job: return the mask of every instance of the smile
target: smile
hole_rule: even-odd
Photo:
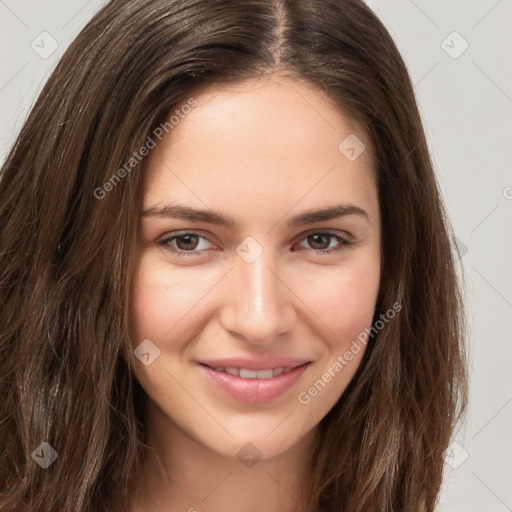
[[[198,366],[209,382],[222,396],[249,404],[258,404],[273,400],[292,388],[311,364],[311,361],[294,367],[280,367],[258,370],[243,368],[219,366],[211,366],[201,363]]]
[[[257,371],[243,368],[227,367],[216,367],[212,368],[219,372],[223,372],[233,376],[239,377],[245,379],[270,379],[278,376],[284,373],[287,373],[293,369],[293,367],[283,367],[271,369],[259,370]]]

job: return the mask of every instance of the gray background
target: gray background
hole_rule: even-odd
[[[511,227],[512,192],[512,0],[430,0],[367,0],[393,36],[408,66],[415,88],[438,178],[462,255],[461,263],[467,278],[466,299],[469,311],[471,366],[471,396],[468,419],[458,433],[454,444],[446,457],[447,471],[439,511],[501,512],[512,511],[512,384],[510,368],[512,361],[512,231]],[[0,0],[0,161],[4,160],[8,150],[42,87],[66,47],[104,2],[97,0]],[[59,47],[49,56],[43,54],[52,50],[53,39]]]

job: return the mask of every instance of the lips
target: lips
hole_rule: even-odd
[[[300,378],[310,365],[311,361],[301,360],[293,358],[273,358],[256,360],[240,359],[229,359],[201,361],[199,367],[211,384],[225,396],[245,403],[254,404],[266,402],[275,399],[293,386]]]

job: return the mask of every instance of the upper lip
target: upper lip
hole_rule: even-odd
[[[217,367],[231,367],[240,369],[241,368],[257,371],[262,370],[280,368],[295,368],[311,361],[304,359],[285,357],[273,356],[271,357],[250,358],[244,357],[216,359],[206,359],[198,361],[200,363],[214,368]]]

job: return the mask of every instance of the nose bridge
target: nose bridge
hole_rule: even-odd
[[[246,283],[248,293],[241,294],[244,308],[251,312],[251,317],[255,320],[262,320],[274,311],[279,302],[277,295],[279,292],[277,285],[277,279],[274,273],[270,271],[269,258],[261,256],[251,263],[239,263],[241,279]],[[244,295],[247,300],[243,300]]]
[[[224,328],[237,333],[254,343],[265,343],[290,329],[294,318],[293,307],[290,301],[290,292],[279,275],[279,265],[270,247],[263,248],[262,243],[254,243],[254,239],[248,241],[247,245],[241,244],[237,250],[238,254],[235,259],[234,268],[230,275],[228,286],[227,313],[224,317]]]

